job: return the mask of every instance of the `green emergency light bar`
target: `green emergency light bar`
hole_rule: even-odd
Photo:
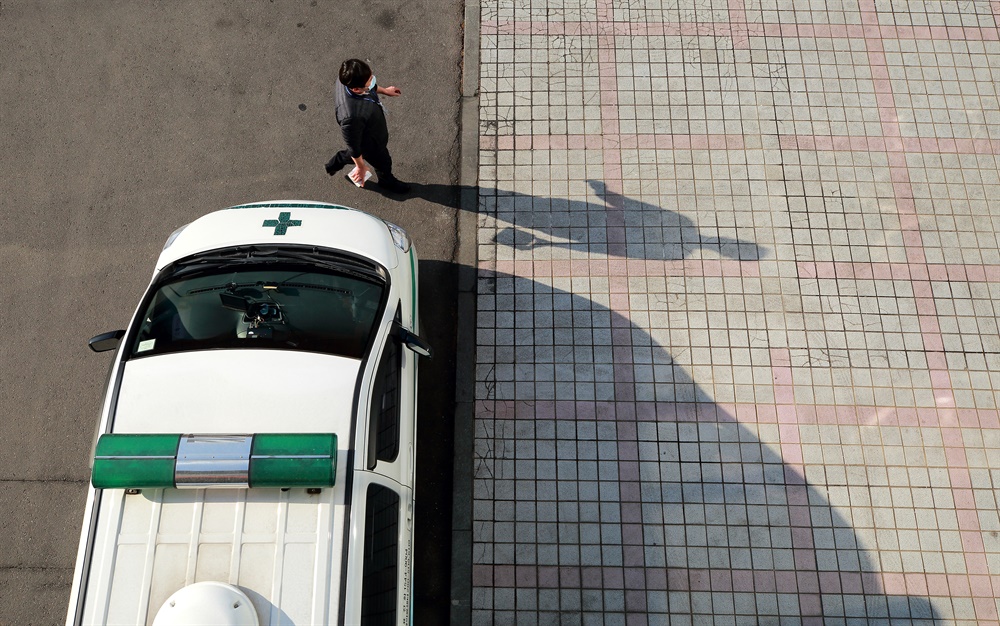
[[[98,441],[92,475],[92,483],[95,488],[110,489],[229,487],[290,487],[321,488],[335,486],[337,453],[337,435],[332,433],[274,433],[246,435],[114,434],[103,434]]]

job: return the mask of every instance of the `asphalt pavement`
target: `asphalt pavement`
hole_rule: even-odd
[[[126,325],[146,285],[163,242],[175,228],[213,210],[250,201],[281,199],[329,201],[359,208],[404,226],[414,238],[421,258],[422,334],[434,344],[437,358],[422,366],[418,473],[416,610],[423,624],[448,620],[451,565],[451,495],[459,205],[460,93],[463,7],[455,0],[373,1],[349,5],[319,0],[269,2],[34,3],[7,0],[0,5],[0,187],[0,266],[4,267],[0,313],[4,326],[0,353],[0,624],[54,624],[64,620],[89,475],[88,458],[110,356],[90,353],[87,338]],[[341,60],[354,56],[369,60],[382,86],[400,86],[403,96],[386,101],[396,175],[422,185],[404,198],[355,188],[340,176],[329,178],[321,166],[342,143],[333,116],[331,89]]]

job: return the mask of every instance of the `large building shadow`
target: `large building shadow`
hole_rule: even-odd
[[[936,615],[928,598],[885,594],[880,581],[878,558],[819,489],[783,461],[776,437],[762,442],[754,425],[744,425],[717,403],[650,335],[623,316],[586,298],[525,278],[482,271],[479,278],[478,351],[474,463],[473,544],[473,623],[589,623],[588,615],[602,616],[599,623],[894,624],[934,623]],[[648,363],[662,389],[695,389],[682,400],[658,393],[656,402],[636,402],[635,388]]]

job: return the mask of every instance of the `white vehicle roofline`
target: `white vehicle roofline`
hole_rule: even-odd
[[[313,246],[352,253],[373,260],[390,269],[396,266],[398,259],[388,223],[377,217],[354,208],[324,202],[279,200],[236,205],[206,214],[174,231],[167,240],[156,263],[156,272],[161,271],[171,263],[196,254],[240,246],[295,245]],[[243,211],[257,213],[255,220],[249,221],[240,215]],[[339,213],[337,219],[329,214],[330,210]]]

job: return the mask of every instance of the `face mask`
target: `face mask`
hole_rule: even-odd
[[[376,78],[374,74],[373,74],[371,79],[371,83],[369,87],[367,87],[367,91],[368,93],[375,92],[377,87]]]

